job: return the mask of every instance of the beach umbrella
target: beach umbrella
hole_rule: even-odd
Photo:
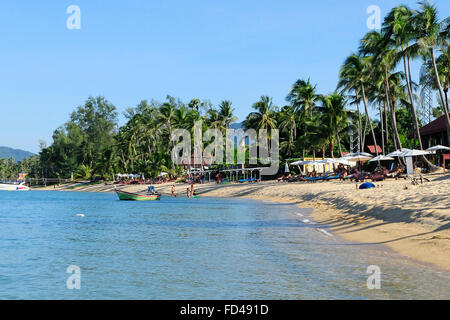
[[[427,149],[427,151],[431,151],[446,150],[450,150],[450,148],[445,146],[440,145],[436,145],[438,146],[431,147]]]
[[[310,164],[313,162],[311,161],[306,160],[304,161],[300,160],[295,162],[294,162],[289,165],[291,165],[295,166],[302,165]]]
[[[352,162],[347,159],[342,157],[343,158],[333,159],[335,163],[344,164],[342,165],[352,166],[353,164]]]
[[[343,158],[345,159],[346,158],[364,157],[368,158],[372,158],[374,157],[370,154],[365,152],[358,152],[354,153],[350,153],[342,157]]]
[[[408,150],[404,152],[403,152],[401,156],[404,157],[420,156],[425,155],[433,154],[433,152],[429,151],[418,150],[412,149],[414,150]]]
[[[400,149],[388,154],[387,157],[402,157],[405,152],[407,151],[411,151],[411,149],[403,148],[401,149]]]
[[[352,161],[361,161],[359,162],[367,161],[373,158],[373,156],[358,155],[354,155],[356,156],[346,157],[347,160]]]
[[[285,173],[289,173],[290,172],[288,163],[286,161],[285,166]]]
[[[382,155],[378,155],[380,156],[374,158],[370,160],[369,161],[369,162],[382,161],[395,160],[394,158]]]

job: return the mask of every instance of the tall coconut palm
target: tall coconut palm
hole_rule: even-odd
[[[450,46],[447,46],[447,48],[442,50],[442,54],[438,57],[436,61],[437,67],[441,81],[443,92],[444,90],[445,104],[447,106],[447,110],[449,110],[448,93],[450,85]]]
[[[347,57],[339,73],[339,79],[338,88],[342,87],[343,91],[355,91],[360,89],[365,110],[366,117],[369,119],[369,124],[372,137],[375,146],[377,146],[377,143],[372,123],[372,121],[370,121],[370,117],[368,107],[368,103],[366,95],[366,81],[368,78],[369,70],[371,66],[371,57],[362,57],[358,55],[354,54]],[[378,157],[378,148],[375,147],[376,153]]]
[[[365,127],[363,132],[362,129],[362,124],[360,108],[361,94],[360,95],[361,89],[358,77],[348,68],[342,68],[339,72],[339,78],[337,88],[342,93],[347,93],[347,96],[353,98],[351,103],[357,106],[358,125],[358,129],[359,151],[360,152],[364,150],[364,142],[363,135],[365,135]],[[351,94],[353,91],[354,95]]]
[[[313,116],[313,112],[315,105],[315,103],[319,100],[319,96],[316,92],[316,85],[312,85],[309,79],[305,80],[299,79],[294,84],[291,90],[286,99],[289,102],[296,108],[296,111],[301,111],[308,112],[311,120]]]
[[[313,121],[313,113],[315,109],[316,104],[319,100],[319,94],[317,94],[316,89],[317,86],[312,84],[309,78],[306,80],[300,79],[295,82],[286,98],[287,101],[290,102],[298,116],[299,121],[303,124],[303,129],[304,139],[306,142],[306,135],[307,131],[305,127],[305,121]],[[304,160],[305,154],[305,150],[303,147],[302,156]],[[315,159],[315,149],[313,149],[313,156]]]
[[[373,55],[373,65],[377,68],[373,68],[372,75],[375,79],[374,83],[380,90],[379,95],[384,97],[384,110],[385,118],[384,125],[386,133],[386,142],[388,145],[388,134],[387,115],[389,114],[391,124],[394,136],[394,144],[396,149],[401,149],[402,147],[398,131],[395,112],[395,106],[391,106],[391,83],[390,78],[395,78],[401,75],[397,72],[391,72],[395,67],[395,63],[396,51],[393,47],[391,41],[387,41],[384,37],[383,34],[377,31],[373,31],[366,34],[361,41],[359,50],[362,55]],[[380,89],[383,88],[384,94]]]
[[[330,130],[332,134],[330,137],[330,141],[331,157],[334,157],[333,144],[333,136],[337,139],[340,154],[342,157],[342,151],[340,135],[341,130],[347,126],[348,119],[346,109],[345,111],[346,100],[344,96],[336,92],[325,96],[321,96],[322,105],[318,109],[322,115],[325,115],[324,120],[325,124]]]
[[[418,46],[413,43],[415,35],[414,31],[414,12],[410,10],[407,6],[402,5],[392,9],[387,16],[384,21],[383,29],[382,30],[386,41],[394,44],[398,51],[398,62],[402,61],[408,92],[409,100],[413,121],[415,135],[418,139],[420,149],[423,150],[423,146],[421,138],[419,124],[415,104],[411,78],[410,64],[410,60],[416,57],[418,53]],[[422,158],[431,165],[425,157]]]
[[[289,146],[293,146],[296,139],[297,128],[297,124],[298,118],[294,108],[291,104],[287,106],[283,107],[280,113],[280,129],[288,132],[288,134]]]
[[[229,129],[231,123],[237,120],[237,117],[233,116],[234,110],[232,106],[232,102],[228,100],[223,100],[219,105],[219,115],[222,121],[222,122],[226,129]]]
[[[440,39],[441,33],[440,24],[438,20],[438,12],[435,5],[423,1],[420,2],[421,8],[414,18],[414,37],[417,44],[424,52],[424,53],[430,57],[435,77],[435,87],[437,88],[446,117],[446,122],[448,142],[450,146],[450,121],[448,108],[441,83],[441,79],[439,75],[435,54],[435,48],[439,41],[447,42],[447,39]]]
[[[279,123],[280,135],[280,149],[285,155],[289,156],[293,155],[297,146],[296,140],[297,132],[297,122],[298,118],[292,105],[288,105],[283,107],[277,115],[277,122]]]
[[[261,96],[260,100],[252,105],[256,111],[249,114],[244,122],[244,126],[247,128],[264,129],[275,129],[277,124],[276,117],[276,107],[273,105],[272,98],[267,96]]]
[[[222,128],[222,122],[223,124],[219,111],[217,110],[212,108],[208,110],[206,116],[206,122],[208,126],[214,129],[218,130]]]
[[[174,121],[176,117],[176,107],[173,103],[166,102],[159,108],[161,122],[162,122],[168,131],[169,135],[169,137],[171,137],[173,132],[173,127]]]

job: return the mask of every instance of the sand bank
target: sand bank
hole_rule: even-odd
[[[401,254],[450,270],[450,175],[434,174],[426,177],[431,181],[418,185],[413,185],[410,180],[393,180],[375,183],[376,189],[356,190],[356,183],[335,181],[311,183],[297,182],[299,183],[265,182],[254,184],[238,184],[218,185],[212,184],[196,185],[196,191],[204,196],[221,197],[242,197],[263,200],[296,203],[299,207],[315,209],[311,217],[334,233],[350,241],[386,245]],[[114,186],[94,185],[76,188],[71,191],[100,192],[114,192]],[[146,187],[141,185],[125,186],[124,190],[132,192],[144,191]],[[157,190],[164,194],[170,194],[170,184],[156,186]],[[187,185],[178,183],[176,188],[179,195],[185,197]],[[66,190],[65,185],[56,190]],[[52,186],[49,190],[55,190]]]

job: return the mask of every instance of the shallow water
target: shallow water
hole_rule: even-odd
[[[250,200],[205,198],[188,200],[184,198],[176,199],[165,197],[160,202],[119,202],[113,194],[32,191],[23,193],[0,192],[0,299],[375,299],[413,299],[450,298],[450,273],[398,255],[383,247],[350,243],[318,231],[313,223],[303,223],[309,212],[292,205],[263,203]],[[69,290],[65,283],[70,275],[65,272],[70,264],[81,268],[81,290]],[[367,268],[372,264],[381,269],[381,290],[367,289]]]

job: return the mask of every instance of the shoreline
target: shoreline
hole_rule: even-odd
[[[355,184],[350,182],[330,181],[320,183],[287,183],[270,181],[251,184],[239,184],[217,185],[213,183],[195,186],[196,191],[202,196],[214,197],[245,198],[295,204],[301,208],[312,208],[311,218],[335,235],[352,242],[387,246],[399,254],[422,262],[429,263],[446,270],[450,270],[450,179],[450,175],[432,174],[425,177],[431,181],[413,186],[410,180],[384,181],[375,183],[376,189],[357,190]],[[68,191],[65,186],[41,188],[36,190],[80,192],[114,192],[114,185],[99,184],[78,187]],[[146,192],[146,185],[128,185],[120,188],[130,192]],[[154,186],[162,195],[170,195],[171,183]],[[184,197],[186,184],[177,184],[176,188],[180,196]]]

